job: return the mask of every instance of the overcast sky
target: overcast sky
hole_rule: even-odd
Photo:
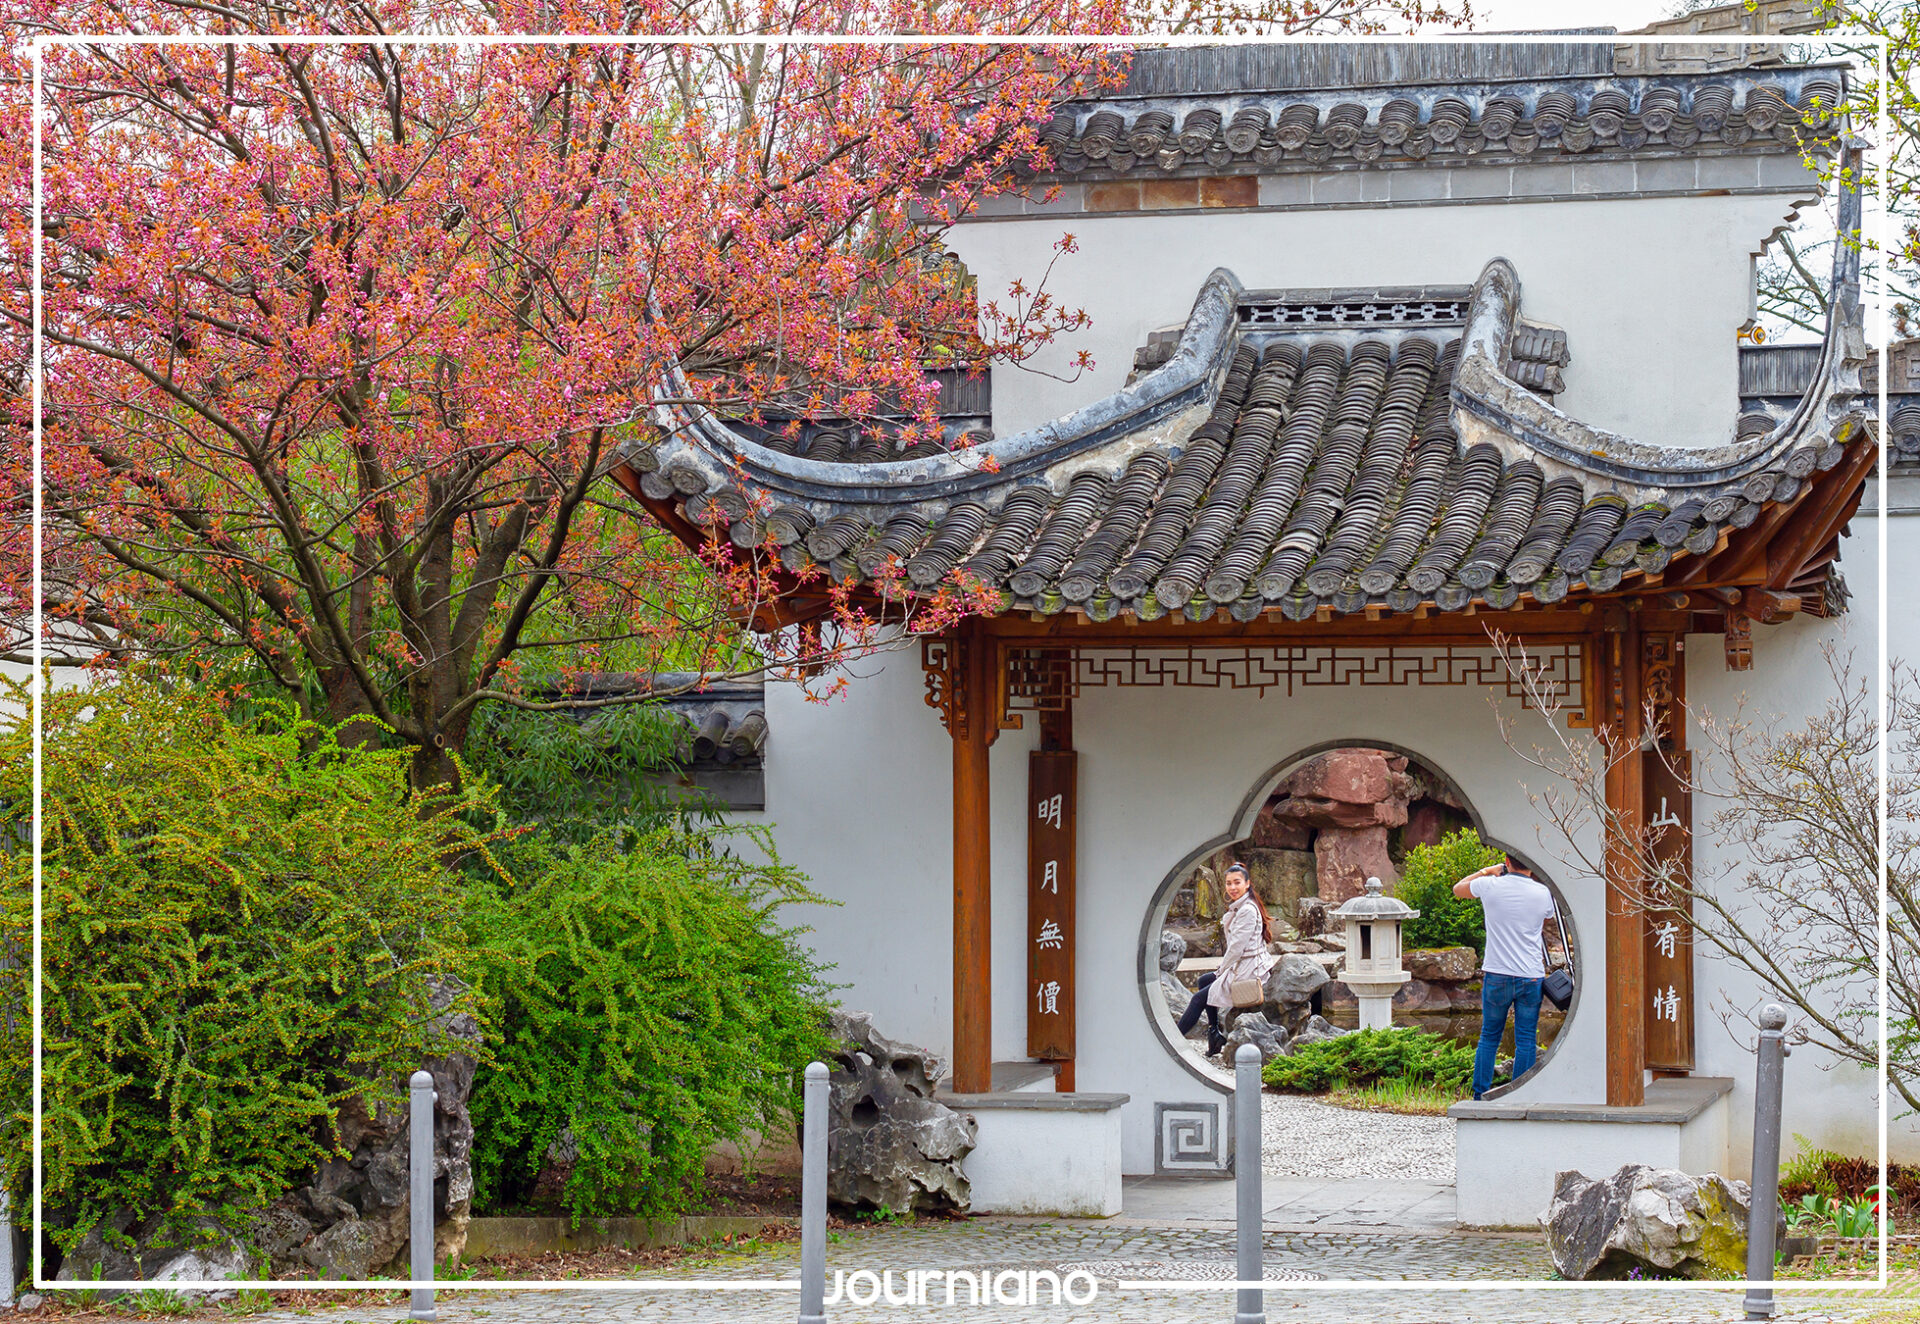
[[[1482,31],[1592,27],[1612,27],[1624,31],[1644,26],[1654,20],[1667,17],[1674,7],[1672,0],[1474,0],[1475,29]]]

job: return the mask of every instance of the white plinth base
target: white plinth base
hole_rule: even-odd
[[[1696,1174],[1727,1171],[1731,1079],[1711,1076],[1656,1080],[1647,1087],[1645,1104],[1628,1109],[1603,1105],[1492,1101],[1454,1105],[1447,1114],[1456,1120],[1457,1217],[1462,1225],[1492,1227],[1536,1227],[1551,1198],[1556,1174],[1570,1169],[1598,1179],[1634,1162]]]
[[[1363,1029],[1392,1029],[1392,996],[1385,997],[1375,996],[1362,996],[1358,998],[1358,1028]]]
[[[1343,975],[1342,980],[1355,996],[1358,1004],[1358,1029],[1392,1029],[1392,999],[1399,990],[1412,977],[1402,970],[1395,979],[1357,979],[1349,975]]]
[[[1121,1107],[1130,1096],[1120,1094],[1025,1092],[961,1095],[942,1092],[935,1097],[949,1106],[974,1116],[978,1130],[977,1145],[960,1165],[971,1186],[973,1212],[1107,1218],[1120,1213],[1122,1184]]]

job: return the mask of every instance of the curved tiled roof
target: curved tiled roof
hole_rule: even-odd
[[[709,414],[661,410],[665,442],[627,457],[687,525],[724,525],[734,542],[888,595],[931,591],[962,579],[1004,591],[1014,607],[1107,620],[1117,615],[1304,619],[1324,611],[1370,615],[1556,602],[1577,590],[1603,594],[1688,556],[1705,556],[1772,508],[1794,504],[1866,434],[1859,392],[1858,250],[1838,245],[1829,332],[1802,397],[1729,419],[1729,441],[1712,447],[1655,446],[1581,424],[1546,399],[1570,353],[1564,334],[1521,318],[1519,275],[1496,258],[1462,299],[1416,299],[1422,315],[1396,324],[1298,325],[1242,317],[1248,293],[1224,270],[1205,282],[1171,360],[1112,395],[1048,426],[958,452],[858,464],[774,452]],[[1841,191],[1841,228],[1858,225],[1858,193]],[[1549,383],[1528,370],[1555,368]]]
[[[1261,170],[1449,158],[1540,159],[1648,149],[1690,150],[1706,143],[1736,150],[1759,138],[1791,145],[1834,133],[1842,90],[1839,70],[1815,68],[1730,79],[1718,76],[1625,77],[1552,83],[1358,90],[1343,92],[1268,92],[1233,96],[1144,98],[1132,105],[1105,99],[1060,107],[1041,135],[1050,155],[1042,173],[1061,176]]]

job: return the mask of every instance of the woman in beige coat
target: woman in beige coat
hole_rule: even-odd
[[[1190,1003],[1176,1024],[1183,1035],[1192,1029],[1204,1009],[1209,1023],[1208,1056],[1217,1055],[1225,1045],[1225,1037],[1220,1027],[1220,1013],[1232,1007],[1230,988],[1235,980],[1264,981],[1276,961],[1266,948],[1270,939],[1270,920],[1257,893],[1251,887],[1247,867],[1236,862],[1226,869],[1222,881],[1230,904],[1222,918],[1225,945],[1218,970],[1201,978]]]

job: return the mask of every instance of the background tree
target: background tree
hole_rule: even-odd
[[[1880,860],[1879,714],[1873,689],[1840,648],[1824,647],[1831,683],[1824,704],[1805,720],[1687,709],[1695,733],[1692,770],[1669,768],[1693,792],[1695,807],[1716,806],[1704,818],[1724,865],[1685,877],[1658,851],[1664,827],[1633,830],[1606,801],[1606,772],[1617,760],[1638,755],[1602,727],[1592,739],[1567,733],[1563,703],[1517,645],[1500,639],[1501,652],[1525,693],[1527,741],[1514,715],[1499,715],[1508,745],[1549,779],[1528,798],[1580,871],[1597,878],[1608,877],[1601,845],[1610,833],[1623,843],[1630,869],[1645,879],[1650,916],[1692,921],[1697,948],[1739,970],[1766,991],[1752,1006],[1719,995],[1722,1020],[1747,1022],[1761,1001],[1778,1000],[1791,1010],[1800,1036],[1839,1060],[1872,1069],[1879,1062]],[[1889,687],[1885,749],[1890,783],[1886,829],[1888,1052],[1890,1086],[1909,1109],[1920,1111],[1920,840],[1920,679],[1909,666],[1895,665]],[[1660,729],[1650,708],[1644,725],[1657,738]]]
[[[1867,189],[1889,218],[1890,248],[1876,260],[1863,263],[1863,278],[1883,282],[1895,336],[1920,335],[1920,82],[1916,82],[1916,53],[1920,51],[1920,9],[1900,0],[1813,0],[1813,33],[1820,37],[1803,52],[1825,60],[1844,59],[1856,64],[1849,81],[1847,110],[1854,130],[1873,144],[1867,160]],[[1810,225],[1787,230],[1770,243],[1755,270],[1759,311],[1803,332],[1824,332],[1829,288],[1820,274],[1831,267],[1832,221],[1824,209],[1810,216]],[[1836,166],[1831,162],[1808,157],[1832,197]],[[1879,45],[1857,40],[1861,36],[1885,40],[1887,80],[1878,78]],[[1870,254],[1880,250],[1872,234],[1840,240],[1862,243]],[[1881,96],[1886,97],[1886,133],[1877,137]]]
[[[1116,74],[1123,61],[1085,48],[990,46],[406,46],[366,44],[49,48],[46,67],[45,280],[47,476],[56,649],[208,662],[234,656],[329,720],[373,719],[419,751],[418,775],[444,779],[481,703],[534,705],[524,682],[602,666],[706,672],[834,663],[877,643],[886,627],[935,628],[980,605],[962,585],[889,613],[840,604],[828,622],[750,650],[735,627],[770,585],[722,544],[691,559],[604,477],[623,443],[647,437],[669,367],[684,369],[698,403],[737,414],[845,412],[863,424],[904,403],[909,442],[934,427],[926,366],[1016,361],[1083,320],[1043,294],[983,309],[935,263],[943,227],[1032,156],[1051,101]],[[1004,0],[957,16],[921,6],[663,6],[522,8],[147,0],[39,7],[14,23],[15,35],[111,30],[265,36],[282,32],[820,30],[1118,31],[1141,17],[1118,0]],[[16,101],[7,133],[5,421],[19,437],[28,425],[27,125]],[[1273,31],[1421,24],[1443,15],[1429,6],[1371,1],[1331,7],[1274,2],[1239,13]],[[7,456],[11,519],[0,564],[0,609],[16,619],[28,601],[24,447]],[[1198,21],[1183,8],[1144,15],[1166,28]],[[26,71],[17,46],[4,69],[17,95]]]

